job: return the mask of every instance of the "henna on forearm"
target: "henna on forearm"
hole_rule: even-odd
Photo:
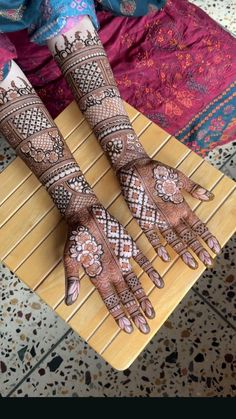
[[[48,45],[68,82],[79,106],[93,130],[102,147],[107,154],[116,170],[128,165],[132,165],[136,160],[149,158],[148,157],[132,127],[130,120],[126,112],[109,63],[106,53],[97,33],[88,17],[85,17],[78,27],[69,31],[63,35],[59,35],[52,39],[48,40]]]
[[[65,269],[66,288],[65,299],[66,304],[71,304],[77,299],[79,292],[79,267],[83,267],[85,272],[98,290],[106,306],[121,329],[129,333],[133,330],[131,321],[123,310],[126,309],[134,323],[142,333],[149,333],[149,327],[140,309],[150,318],[155,317],[155,312],[138,279],[132,270],[130,259],[134,258],[148,275],[155,285],[161,289],[163,281],[147,259],[137,247],[132,239],[116,219],[109,214],[105,208],[101,205],[81,172],[78,164],[74,159],[61,134],[43,104],[26,78],[17,65],[13,63],[11,71],[4,81],[0,83],[0,130],[12,146],[46,188],[60,211],[67,221],[69,228],[64,250],[63,260]]]
[[[50,115],[44,105],[27,79],[16,64],[13,61],[11,71],[6,79],[0,84],[0,130],[7,140],[25,162],[39,179],[41,183],[45,186],[59,210],[69,223],[75,222],[76,213],[80,209],[98,202],[96,197],[81,172],[80,168],[74,159],[62,136]]]

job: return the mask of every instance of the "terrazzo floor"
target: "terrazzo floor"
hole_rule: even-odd
[[[212,270],[207,270],[185,297],[144,351],[127,371],[119,372],[115,371],[107,364],[49,308],[14,275],[4,265],[0,266],[0,293],[1,297],[0,314],[0,396],[5,397],[40,397],[123,396],[152,396],[202,396],[206,397],[219,396],[236,396],[235,364],[236,324],[235,295],[236,273],[235,265],[236,237],[234,236],[225,247]],[[236,4],[234,0],[220,0],[210,1],[196,0],[192,2],[202,8],[229,31],[236,34]],[[236,179],[236,142],[230,146],[226,145],[210,153],[207,158],[213,165],[222,170],[229,176]],[[0,170],[4,169],[14,157],[14,151],[0,138]]]

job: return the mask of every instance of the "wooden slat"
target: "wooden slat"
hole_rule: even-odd
[[[106,208],[122,222],[155,267],[164,277],[167,286],[162,290],[156,290],[148,277],[134,261],[133,268],[153,302],[158,314],[155,320],[150,321],[151,332],[147,337],[136,331],[129,337],[119,330],[87,276],[81,271],[81,290],[79,298],[73,306],[67,307],[62,300],[64,295],[64,270],[61,258],[66,236],[66,226],[45,190],[34,182],[34,177],[20,160],[16,159],[0,177],[7,185],[0,191],[0,199],[3,203],[0,214],[0,221],[2,225],[0,248],[0,256],[5,256],[4,262],[12,269],[52,307],[56,308],[57,313],[63,318],[83,337],[89,341],[90,345],[117,369],[124,369],[134,360],[205,268],[201,262],[197,271],[191,271],[167,244],[163,238],[161,239],[172,257],[172,261],[166,264],[157,257],[154,250],[131,215],[121,195],[117,179],[94,136],[76,105],[72,103],[57,119],[56,121],[81,167],[87,179]],[[187,201],[201,219],[207,221],[209,226],[223,244],[230,236],[235,228],[235,193],[232,193],[235,183],[226,177],[146,118],[133,108],[126,105],[134,127],[149,155],[181,170],[197,182],[214,191],[216,196],[213,201],[202,203],[186,194]]]
[[[106,328],[106,322],[110,325],[111,321],[107,314],[107,319],[101,325],[88,342],[94,347],[95,346],[97,351],[101,353],[113,338],[119,330],[115,323],[110,330],[110,335],[108,340],[109,331],[106,332],[106,338],[103,337],[103,333]],[[210,218],[211,221],[207,223],[210,229],[211,227],[213,232],[217,235],[217,231],[212,228],[215,221],[215,225],[217,225],[217,220],[215,212],[218,207],[219,209],[219,202],[215,202],[215,206],[210,207],[208,213],[205,212],[205,208],[204,203],[198,205],[196,212],[201,219],[206,222]],[[226,198],[229,196],[229,200],[233,199],[232,198],[232,192],[235,188],[235,185],[233,181],[228,182],[228,178],[224,177],[215,187],[213,190],[216,195],[220,185],[225,186],[224,197],[221,201],[221,205],[226,199],[226,206],[228,201]],[[167,266],[155,256],[152,263],[163,276],[164,271],[163,268]],[[180,260],[176,262],[179,258],[177,255],[172,253],[172,259],[171,263],[167,264],[168,270],[176,263],[178,263],[179,269],[181,272],[183,264],[184,263]],[[198,276],[195,275],[195,271],[192,271],[188,269],[190,281],[193,276],[196,282]],[[152,284],[151,287],[145,290],[148,294],[154,288]],[[232,215],[235,210],[232,204]],[[228,223],[232,229],[232,224]],[[204,267],[201,263],[202,268],[204,269]],[[211,219],[215,220],[213,223]],[[229,234],[227,238],[230,236],[230,231]],[[222,245],[224,244],[222,241]],[[140,279],[142,280],[142,276]]]
[[[166,163],[169,164],[169,158],[171,161],[171,165],[176,166],[180,159],[180,155],[178,152],[170,153],[170,150],[175,150],[174,142],[178,144],[177,140],[171,138],[165,145],[161,150],[162,155],[166,155]],[[71,313],[74,312],[76,307],[68,307],[62,302],[56,309],[57,313],[63,318],[67,320],[71,317]],[[223,176],[219,171],[219,176],[214,178],[210,176],[208,182],[205,186],[210,188],[214,186],[218,179]],[[119,219],[120,207],[115,202],[113,206],[113,211],[110,212]],[[141,250],[145,252],[148,248],[148,242],[144,240],[144,242],[140,246]],[[200,168],[195,171],[193,175],[196,178],[198,178],[198,173],[201,169],[201,165]],[[192,205],[196,206],[200,202],[195,199]],[[81,306],[80,301],[74,305],[79,308]],[[132,229],[127,228],[128,232],[133,235]],[[187,156],[188,150],[185,146],[185,152]],[[159,159],[159,153],[157,153],[156,158]],[[109,196],[106,201],[106,206],[109,199]],[[103,192],[103,199],[105,194]],[[107,184],[110,182],[106,182]],[[123,224],[126,225],[126,223]],[[191,158],[192,160],[192,155]]]
[[[41,186],[37,178],[33,175],[31,175],[26,181],[22,183],[19,187],[14,193],[14,198],[13,200],[10,198],[5,201],[2,205],[0,211],[0,227],[1,227],[20,209],[27,201]]]
[[[165,277],[165,286],[162,290],[154,289],[149,297],[158,313],[155,319],[149,322],[151,331],[148,337],[135,330],[127,339],[124,333],[119,333],[109,346],[103,353],[104,359],[108,362],[112,362],[113,367],[119,370],[127,369],[134,360],[138,354],[146,345],[181,300],[204,270],[204,266],[200,265],[196,271],[197,275],[189,276],[189,268],[176,263],[167,273]],[[222,246],[232,233],[232,216],[236,217],[236,193],[234,192],[227,201],[212,218],[209,225],[214,233],[218,235],[219,240]],[[221,228],[219,231],[219,220],[221,223]],[[230,233],[225,235],[225,230]],[[130,356],[128,361],[127,352]]]
[[[87,340],[89,336],[93,333],[94,324],[98,325],[99,321],[101,323],[107,315],[107,311],[105,307],[103,311],[101,307],[97,312],[97,306],[90,303],[90,297],[71,320],[70,320],[69,324],[78,331],[79,330],[82,337]],[[92,310],[93,314],[94,322],[89,322],[85,324],[83,329],[80,322],[83,324],[83,316],[81,310],[84,312],[88,310],[88,306],[90,307],[89,309],[90,313]],[[171,262],[172,263],[162,265],[162,268],[158,267],[158,259],[157,262],[157,270],[162,276],[168,268],[173,265],[178,258],[176,254],[174,257]],[[148,294],[151,290],[153,286],[150,280],[148,283],[149,288],[146,288],[144,284],[143,285]],[[216,201],[215,205],[216,206],[212,208],[212,212],[218,207],[218,203]],[[196,202],[195,206],[199,206],[200,209],[204,205]],[[203,218],[200,210],[199,215],[203,221],[205,221],[204,216]],[[143,274],[140,278],[141,282],[143,278],[147,278],[147,276]],[[189,275],[195,277],[195,273],[190,271]],[[179,264],[184,264],[181,260]],[[76,324],[79,324],[78,329]],[[208,213],[208,215],[212,213]]]
[[[8,254],[10,250],[18,244],[27,234],[32,226],[39,222],[49,211],[52,206],[52,201],[50,197],[44,189],[40,188],[36,193],[27,200],[25,205],[16,212],[15,216],[10,219],[1,229],[0,254],[2,260]]]
[[[64,292],[64,277],[63,268],[61,265],[61,272],[63,277],[60,281],[58,275],[56,279],[54,279],[53,271],[50,276],[44,280],[37,290],[37,291],[42,298],[45,293],[44,289],[48,287],[52,288],[50,284],[55,284],[54,291],[51,296],[49,304],[55,307],[58,303],[63,298]],[[116,215],[119,220],[122,224],[126,226],[130,221],[132,217],[125,202],[120,195],[115,202],[108,208],[112,215]],[[191,175],[194,170],[203,162],[201,158],[199,162],[199,157],[194,153],[190,153],[186,159],[180,164],[181,168],[186,175]],[[80,297],[78,303],[73,306],[69,308],[63,304],[58,310],[60,315],[64,318],[68,318],[71,314],[71,313],[75,312],[84,300],[84,296],[82,297],[80,293]],[[143,239],[143,241],[140,246],[143,251],[145,250],[148,244],[147,240]],[[135,234],[134,237],[136,236],[136,231],[132,231],[128,226],[128,230],[130,234]],[[87,286],[88,294],[92,292],[92,284],[91,287]],[[137,224],[135,224],[137,229],[140,233],[141,231]],[[119,213],[116,212],[116,207],[119,208]],[[189,163],[190,160],[191,166]]]
[[[18,245],[16,246],[4,260],[4,264],[5,263],[10,266],[14,272],[33,252],[47,237],[55,228],[60,221],[62,217],[56,207],[53,207],[43,219],[29,232],[25,238],[22,238]]]
[[[31,174],[31,171],[19,157],[16,158],[1,174],[0,205],[28,178]],[[72,102],[55,120],[65,140],[69,135],[84,119],[75,102]],[[89,129],[86,122],[87,129]]]
[[[0,196],[0,205],[1,207],[3,203],[31,174],[25,164],[20,158],[16,157],[12,163],[8,165],[4,171],[0,174],[1,181]]]
[[[8,166],[4,172],[0,174],[1,182],[1,196],[0,222],[0,226],[7,222],[26,201],[30,191],[31,195],[41,186],[30,170],[21,159],[17,157],[13,163]],[[75,103],[74,102],[56,119],[57,124],[68,145],[72,152],[74,152],[89,138],[94,138],[95,148],[98,144],[90,128]],[[127,110],[130,118],[135,124],[135,119],[141,114],[131,107],[126,105]],[[143,126],[145,126],[151,122],[145,119]],[[137,125],[137,129],[143,125],[139,122]],[[101,154],[101,149],[98,148],[100,156]],[[63,117],[65,111],[67,118]],[[13,201],[16,205],[11,205]],[[5,202],[3,205],[3,197]]]
[[[34,289],[37,285],[58,263],[61,258],[63,252],[67,229],[64,220],[56,227],[50,235],[50,239],[45,240],[20,267],[20,268],[16,270],[16,274],[21,278],[24,278],[24,282],[29,285],[31,289]]]

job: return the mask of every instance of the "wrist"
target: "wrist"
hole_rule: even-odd
[[[118,172],[121,168],[132,165],[138,160],[143,159],[149,159],[149,157],[144,149],[137,136],[133,129],[131,130],[125,130],[115,134],[106,137],[101,143],[102,148],[108,156],[115,171]]]

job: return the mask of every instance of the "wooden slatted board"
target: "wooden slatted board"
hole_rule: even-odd
[[[164,278],[165,286],[162,290],[156,289],[146,274],[142,273],[138,265],[134,263],[134,269],[157,312],[156,318],[149,321],[151,332],[146,336],[135,330],[130,336],[120,331],[88,278],[81,272],[81,289],[80,296],[75,304],[69,307],[64,304],[64,273],[61,259],[66,235],[66,226],[48,194],[24,163],[18,157],[0,174],[0,223],[1,227],[0,258],[15,273],[51,307],[114,368],[121,370],[128,368],[168,317],[205,269],[201,263],[196,271],[189,269],[163,240],[172,258],[171,262],[165,263],[161,261],[132,217],[121,195],[117,179],[91,130],[73,101],[57,118],[56,122],[86,177],[103,204],[124,225],[146,255]],[[217,237],[223,246],[236,229],[236,198],[235,183],[133,108],[125,105],[136,132],[149,155],[172,166],[177,167],[194,180],[215,193],[215,199],[204,204],[186,194],[186,198],[189,204]]]

